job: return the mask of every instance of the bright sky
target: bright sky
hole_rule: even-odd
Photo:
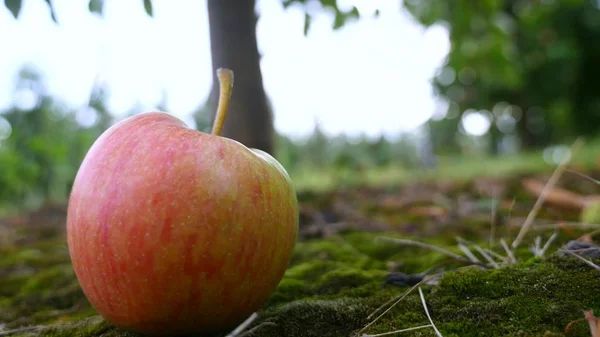
[[[304,14],[298,7],[283,9],[280,0],[258,0],[257,9],[260,15],[257,31],[265,89],[273,104],[276,130],[291,136],[309,135],[317,119],[326,133],[333,135],[342,132],[353,135],[363,132],[373,137],[382,133],[393,136],[402,131],[410,131],[428,119],[439,107],[429,82],[450,49],[446,28],[436,27],[426,30],[403,11],[399,0],[337,0],[343,6],[356,5],[364,18],[337,31],[331,29],[333,17],[323,12],[315,18],[308,38],[303,35]],[[153,0],[155,18],[146,17],[141,0],[105,0],[104,18],[88,13],[87,0],[53,0],[60,25],[53,24],[44,0],[24,0],[20,19],[16,21],[4,6],[0,4],[0,110],[12,105],[14,82],[21,65],[32,62],[43,72],[48,88],[54,95],[75,108],[86,105],[94,80],[106,83],[110,91],[109,108],[117,115],[125,113],[137,103],[151,110],[160,102],[162,91],[166,91],[168,111],[189,122],[191,112],[206,100],[212,81],[206,0],[181,1]],[[377,7],[382,12],[378,19],[369,18]]]

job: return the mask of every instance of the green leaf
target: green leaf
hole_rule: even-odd
[[[336,12],[334,21],[333,25],[333,29],[335,30],[341,27],[345,24],[346,18],[346,17],[343,13],[337,12]]]
[[[151,0],[144,0],[144,5],[146,13],[151,17],[153,16],[153,6]]]
[[[53,5],[51,0],[45,0],[49,7],[52,20],[56,23],[58,23],[58,21],[56,17],[56,13],[55,13]]]
[[[357,8],[358,7],[353,7],[353,8],[347,15],[348,18],[354,18],[358,19],[360,18],[360,14]]]
[[[354,18],[359,20],[360,16],[358,9],[356,7],[352,7],[354,8],[348,12],[343,12],[339,10],[336,6],[335,11],[335,17],[333,27],[334,30],[338,29],[344,26],[348,21],[348,20]]]
[[[309,14],[307,13],[305,13],[304,30],[304,35],[307,36],[310,26],[311,22],[311,18]]]
[[[5,5],[10,12],[12,13],[15,18],[16,19],[17,19],[21,9],[22,5],[22,1],[20,0],[4,0]]]
[[[283,8],[285,9],[294,4],[294,3],[298,3],[303,5],[307,3],[305,2],[308,0],[282,0]]]
[[[104,1],[102,0],[90,0],[88,6],[88,8],[91,13],[95,13],[101,15],[103,14],[103,9]]]

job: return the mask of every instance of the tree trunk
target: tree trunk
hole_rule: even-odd
[[[531,131],[528,126],[528,116],[527,111],[524,106],[522,109],[522,115],[521,119],[517,123],[517,133],[518,133],[522,149],[526,151],[539,149],[539,145],[535,135]]]
[[[255,12],[255,0],[208,0],[208,8],[210,32],[213,75],[213,85],[208,102],[214,121],[219,92],[216,68],[228,68],[234,71],[234,86],[228,114],[223,128],[222,136],[234,139],[251,148],[258,148],[273,155],[274,132],[272,118],[263,85],[256,35],[257,16]]]
[[[500,146],[502,138],[502,133],[498,129],[496,125],[496,118],[492,116],[492,123],[490,127],[489,134],[489,154],[492,156],[498,156],[500,152]]]

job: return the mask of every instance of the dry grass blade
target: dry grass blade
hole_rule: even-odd
[[[270,322],[265,322],[256,326],[251,329],[244,332],[239,335],[238,337],[242,337],[249,336],[254,333],[263,328],[267,326],[272,326],[276,327],[277,325],[276,323]]]
[[[258,318],[258,313],[254,313],[251,315],[235,329],[230,333],[225,337],[235,337],[240,335],[252,322]]]
[[[369,334],[363,334],[362,337],[378,337],[391,335],[400,333],[405,332],[411,331],[432,327],[432,325],[428,324],[429,325],[424,325],[416,327],[409,328],[398,330],[383,333],[371,335]]]
[[[492,256],[496,257],[498,260],[502,261],[506,261],[507,257],[497,253],[489,249],[484,249],[485,253],[486,252]]]
[[[541,236],[538,235],[534,240],[534,244],[535,246],[534,251],[534,255],[536,256],[540,256],[541,248],[541,244],[542,240]]]
[[[457,235],[456,239],[460,244],[472,246],[481,248],[479,245],[471,241],[462,238],[458,236]],[[495,256],[497,258],[501,261],[505,261],[506,257],[499,254],[490,249],[485,248],[487,249],[482,249],[483,251],[491,256]]]
[[[24,327],[11,330],[0,331],[0,336],[10,336],[25,333],[39,332],[45,328],[44,326],[33,326],[29,327]]]
[[[428,244],[416,241],[405,239],[394,238],[384,237],[380,236],[375,238],[375,240],[381,240],[395,243],[405,245],[417,246],[423,248],[431,250],[436,251],[454,258],[458,260],[472,262],[464,257],[452,252],[440,247],[435,246]]]
[[[539,256],[544,256],[546,252],[552,243],[558,237],[558,233],[555,229],[555,231],[552,235],[546,242],[542,248]]]
[[[555,170],[545,186],[542,190],[540,195],[527,217],[516,238],[512,243],[512,249],[515,250],[520,244],[532,225],[534,220],[542,206],[548,194],[552,189],[565,170],[568,163],[578,148],[582,145],[583,141],[581,138],[578,138],[571,147],[571,148],[563,157],[559,165]]]
[[[500,267],[499,266],[492,258],[488,253],[483,250],[480,246],[476,245],[473,247],[496,269]]]
[[[391,298],[383,304],[381,305],[370,314],[367,316],[367,320],[371,319],[371,318],[381,310],[394,301],[398,299],[398,297],[393,297]]]
[[[514,254],[508,245],[505,239],[503,237],[500,241],[501,244],[507,254],[508,258],[509,258],[510,262],[515,263],[517,262],[516,258]]]
[[[433,322],[428,310],[426,302],[421,288],[420,287],[418,288],[423,307],[424,309],[429,321],[430,321],[432,327],[435,331],[437,336],[439,337],[443,337],[442,335]]]
[[[396,299],[389,307],[374,319],[356,333],[356,337],[357,336],[367,329],[387,313],[396,305],[407,296],[416,288],[421,285],[438,275],[439,274],[434,274],[424,277],[420,282],[415,285],[398,297]],[[381,307],[377,309],[376,308],[375,312],[380,311]],[[373,313],[368,316],[368,317],[372,317]],[[385,302],[389,303],[390,301]]]
[[[600,266],[597,265],[581,256],[569,250],[564,250],[562,249],[560,250],[571,255],[579,259],[592,267],[597,270],[600,271]]]
[[[458,246],[459,248],[472,262],[477,263],[481,263],[481,261],[470,251],[468,247],[461,243],[459,243]]]
[[[576,171],[571,169],[566,169],[566,171],[577,175],[594,183],[600,185],[600,181],[595,179],[590,176]]]

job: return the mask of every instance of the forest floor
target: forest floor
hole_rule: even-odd
[[[468,179],[407,182],[393,186],[340,188],[328,191],[302,191],[298,194],[301,207],[300,235],[291,264],[279,286],[242,336],[381,336],[389,332],[407,330],[390,336],[440,336],[449,337],[490,336],[600,336],[600,326],[596,332],[594,312],[600,312],[600,263],[600,249],[594,245],[600,230],[600,211],[593,206],[600,193],[600,185],[588,178],[600,179],[600,173],[592,167],[572,166],[561,174],[538,208],[535,203],[553,175],[552,169],[541,172],[516,172],[503,176],[478,175]],[[47,206],[36,212],[0,220],[0,336],[138,336],[112,326],[97,315],[82,293],[71,266],[65,238],[65,206]],[[511,248],[519,233],[525,233],[516,249]],[[525,223],[531,225],[526,232],[521,232]]]

